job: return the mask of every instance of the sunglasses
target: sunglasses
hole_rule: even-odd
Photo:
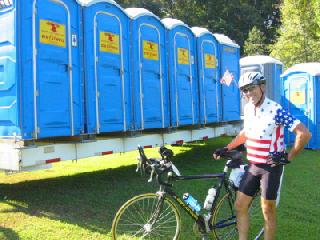
[[[246,94],[255,90],[256,88],[256,86],[251,86],[249,87],[245,88],[241,91],[245,94]]]

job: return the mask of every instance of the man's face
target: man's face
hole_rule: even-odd
[[[250,86],[242,90],[244,96],[246,97],[247,101],[255,105],[258,103],[262,96],[264,91],[264,84],[260,85],[256,85]]]

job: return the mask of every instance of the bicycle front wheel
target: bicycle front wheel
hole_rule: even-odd
[[[181,224],[179,211],[171,200],[165,197],[160,197],[156,194],[152,193],[147,193],[134,197],[126,202],[118,211],[113,221],[112,230],[112,234],[113,240],[132,239],[145,239],[160,240],[167,239],[174,240],[178,239],[180,232],[180,224]]]
[[[228,194],[227,192],[221,199],[218,203],[213,216],[212,220],[212,224],[214,227],[214,235],[217,240],[230,240],[234,239],[234,240],[238,239],[238,233],[236,223],[236,214],[234,208],[234,196],[230,196],[229,192]]]

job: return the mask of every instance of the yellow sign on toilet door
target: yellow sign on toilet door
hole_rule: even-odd
[[[40,43],[52,45],[60,47],[66,47],[66,31],[65,26],[66,25],[57,23],[47,20],[40,20]]]
[[[214,55],[210,54],[205,54],[205,68],[213,69],[216,68],[217,63],[216,62],[216,57]]]
[[[120,52],[120,48],[119,35],[109,32],[100,32],[100,51],[103,52],[107,52],[117,54],[121,53]]]
[[[189,64],[189,53],[188,49],[183,48],[179,48],[177,49],[178,55],[178,64]]]
[[[153,42],[144,40],[143,43],[143,56],[145,59],[154,60],[159,60],[159,49],[158,44]]]
[[[292,104],[298,105],[302,105],[306,103],[305,94],[305,92],[301,91],[292,91],[290,95],[290,100]]]

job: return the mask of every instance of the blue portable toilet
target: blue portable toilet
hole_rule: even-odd
[[[222,114],[222,121],[229,121],[240,120],[240,92],[238,88],[238,82],[240,75],[240,67],[239,63],[240,57],[240,49],[239,45],[234,42],[228,37],[222,34],[215,33],[214,35],[219,43],[220,57],[219,55],[220,68],[221,84]]]
[[[165,18],[160,21],[166,26],[166,43],[168,70],[168,74],[170,94],[170,127],[177,127],[185,125],[194,125],[199,123],[198,91],[197,86],[196,66],[194,59],[196,51],[196,47],[195,36],[189,27],[180,20],[169,18]]]
[[[15,137],[23,139],[35,139],[59,136],[72,136],[81,134],[83,130],[82,95],[82,46],[81,23],[81,8],[76,0],[50,0],[10,1],[0,1],[0,24],[1,28],[0,43],[0,137]]]
[[[165,48],[165,28],[158,17],[146,9],[140,8],[127,8],[125,11],[131,19],[130,24],[131,46],[131,56],[133,99],[133,119],[135,126],[135,130],[151,129],[158,128],[167,128],[169,125],[168,88],[166,55]]]
[[[241,75],[249,71],[261,72],[265,76],[266,82],[266,96],[271,99],[278,103],[282,102],[281,101],[281,97],[280,86],[281,85],[280,76],[283,71],[283,63],[276,59],[269,56],[258,55],[256,56],[247,56],[240,59],[240,69]],[[246,102],[245,98],[241,98],[241,115],[243,115],[243,107]]]
[[[308,128],[312,135],[311,139],[306,147],[313,149],[320,149],[320,135],[319,131],[320,127],[320,109],[318,105],[320,102],[320,63],[304,63],[295,65],[288,69],[281,75],[282,88],[282,104],[284,108],[288,110],[291,114],[297,118]],[[290,133],[287,129],[285,132],[285,142],[290,145],[294,144],[295,138],[294,134]]]
[[[220,86],[219,79],[220,79],[219,62],[218,58],[219,54],[219,50],[218,43],[216,39],[211,32],[210,32],[205,28],[196,27],[192,27],[192,30],[196,37],[196,46],[197,52],[196,57],[197,69],[199,92],[199,97],[200,119],[201,124],[206,124],[218,122],[220,121],[221,109],[221,104]]]
[[[84,53],[85,65],[86,121],[87,133],[101,133],[126,131],[131,129],[131,110],[129,56],[129,18],[122,8],[112,0],[94,0],[87,4],[83,9],[84,23]]]

